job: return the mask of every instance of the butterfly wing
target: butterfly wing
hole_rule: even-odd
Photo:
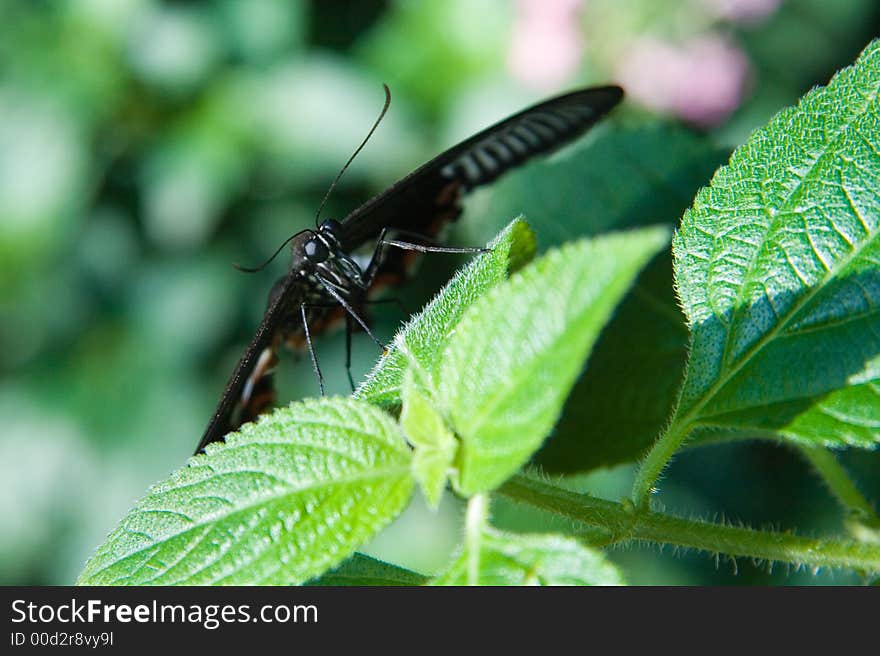
[[[623,92],[619,87],[610,86],[584,89],[550,99],[508,118],[462,142],[422,166],[382,193],[374,197],[343,220],[342,248],[350,252],[378,235],[385,228],[397,228],[432,238],[447,223],[455,219],[460,212],[459,200],[462,194],[478,186],[488,183],[534,156],[554,150],[583,134],[622,99]],[[259,414],[271,400],[273,389],[271,372],[277,348],[291,331],[284,326],[291,309],[297,308],[303,290],[291,276],[273,295],[259,328],[233,373],[196,452],[202,451],[207,444],[222,440],[225,435]],[[392,279],[405,269],[407,252],[392,250],[383,268]]]
[[[524,110],[484,130],[455,146],[423,165],[388,189],[366,202],[343,220],[343,248],[350,251],[377,237],[383,228],[398,228],[433,238],[445,223],[455,219],[460,212],[459,201],[461,194],[492,181],[507,171],[522,164],[534,156],[552,151],[580,136],[619,103],[624,93],[617,85],[584,89],[555,97]]]
[[[272,401],[274,394],[272,375],[277,350],[284,338],[284,324],[291,312],[291,308],[298,308],[301,288],[294,276],[287,276],[273,291],[265,314],[255,334],[242,357],[237,364],[214,413],[196,450],[198,454],[210,443],[220,441],[230,432],[238,429],[240,425],[258,416]]]

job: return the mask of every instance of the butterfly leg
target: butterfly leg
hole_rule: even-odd
[[[442,253],[459,254],[480,253],[487,252],[489,249],[478,247],[455,247],[433,246],[395,240],[384,240],[383,245],[394,246],[406,250],[410,250],[422,253]]]
[[[303,302],[300,306],[305,339],[312,363],[313,369],[318,379],[319,387],[321,396],[324,396],[324,379],[317,360],[316,353],[313,346],[308,325],[307,306]]]
[[[351,368],[352,337],[353,327],[351,316],[346,313],[346,351],[345,366],[348,379],[352,393],[355,391],[355,386],[352,375]]]
[[[375,335],[364,320],[355,310],[353,306],[330,284],[318,276],[317,279],[327,292],[346,310],[347,314],[357,322],[374,342],[384,351],[388,348],[381,341]]]
[[[389,297],[391,298],[371,299],[366,299],[360,302],[364,305],[374,305],[395,303],[402,313],[408,315],[413,313],[403,304],[401,299],[397,297]],[[333,308],[338,307],[339,303],[311,303],[307,306],[310,308]]]
[[[352,393],[356,390],[351,368],[352,342],[352,338],[354,330],[354,321],[351,314],[346,313],[346,351],[345,368]],[[385,304],[392,303],[396,304],[404,315],[410,313],[399,298],[376,299],[367,299],[361,302],[365,305]],[[337,303],[322,303],[318,304],[309,304],[308,308],[334,308],[340,305]],[[379,341],[373,336],[374,341]],[[383,345],[383,349],[388,348]]]
[[[390,230],[386,228],[382,233],[386,233],[392,230],[397,236],[412,239],[420,240],[423,243],[392,240],[384,239],[384,234],[380,236],[380,242],[384,242],[384,244],[394,246],[408,250],[413,250],[425,253],[431,252],[444,253],[482,253],[492,250],[484,247],[450,247],[441,245],[435,240],[415,232],[405,230],[396,228]]]
[[[382,255],[386,246],[391,246],[407,250],[423,253],[446,253],[457,254],[482,253],[491,250],[483,247],[453,247],[441,246],[426,236],[404,230],[384,228],[379,235],[376,248],[364,275],[367,285],[371,284],[382,262]],[[392,230],[398,235],[423,240],[429,244],[422,244],[397,240],[386,239],[386,235]]]

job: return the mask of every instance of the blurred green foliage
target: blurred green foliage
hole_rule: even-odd
[[[663,193],[655,197],[638,164],[646,141],[637,137],[603,146],[602,131],[567,158],[529,167],[470,200],[449,241],[480,244],[521,211],[529,217],[542,246],[603,230],[603,200],[617,187],[642,186],[645,197],[628,210],[633,223],[676,220],[711,169],[704,164],[851,59],[877,31],[880,10],[872,0],[788,0],[759,18],[736,20],[708,11],[709,1],[585,0],[575,20],[582,48],[576,67],[542,85],[525,80],[510,61],[526,5],[494,0],[328,2],[283,0],[160,2],[156,0],[0,1],[0,258],[0,582],[10,584],[70,583],[91,551],[148,485],[179,466],[193,450],[232,367],[261,316],[267,290],[284,261],[252,277],[236,272],[230,263],[258,264],[287,236],[311,223],[323,192],[381,109],[383,80],[395,96],[390,113],[331,198],[324,215],[339,216],[454,141],[562,87],[616,80],[621,60],[645,36],[674,43],[719,34],[741,52],[750,67],[741,103],[727,121],[710,128],[699,161],[672,149]],[[679,458],[667,474],[664,501],[692,513],[724,513],[738,520],[818,530],[839,525],[834,503],[795,455],[779,446],[740,444],[699,448]],[[447,495],[435,515],[416,504],[369,548],[371,553],[427,573],[442,568],[456,540],[458,504]],[[846,582],[840,578],[764,571],[740,562],[739,573],[698,556],[680,558],[636,550],[612,555],[626,565],[630,580],[677,583]],[[540,194],[528,194],[535,171],[613,152],[625,147],[633,180],[590,174],[570,206],[549,213]],[[447,279],[457,262],[441,257],[398,292],[404,305],[413,312]],[[330,392],[347,392],[342,338],[331,334],[317,345]],[[627,134],[673,130],[634,101],[605,129]],[[614,497],[625,495],[632,471],[623,466],[572,479],[572,484]],[[282,400],[317,394],[309,364],[286,359],[280,376]],[[880,497],[880,479],[873,454],[846,454],[845,463],[869,496]],[[514,528],[543,528],[547,520],[498,503],[498,523]],[[376,331],[390,338],[404,314],[392,306],[375,312]],[[355,369],[365,373],[378,354],[369,339],[355,339]]]

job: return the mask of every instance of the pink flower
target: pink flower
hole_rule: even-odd
[[[720,36],[712,34],[695,39],[680,46],[650,38],[645,38],[635,42],[617,70],[617,78],[631,96],[651,108],[676,114],[688,122],[703,126],[711,126],[721,122],[740,104],[748,74],[748,61],[742,52]]]
[[[583,47],[577,15],[581,0],[517,0],[517,17],[513,27],[511,47],[508,54],[508,68],[514,77],[532,87],[542,89],[556,88],[576,72],[581,58]]]

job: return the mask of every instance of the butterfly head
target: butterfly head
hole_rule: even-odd
[[[341,224],[332,218],[322,221],[317,230],[309,230],[301,239],[293,240],[293,263],[299,267],[300,275],[315,276],[339,288],[362,287],[362,271],[356,262],[342,249],[340,239]]]

